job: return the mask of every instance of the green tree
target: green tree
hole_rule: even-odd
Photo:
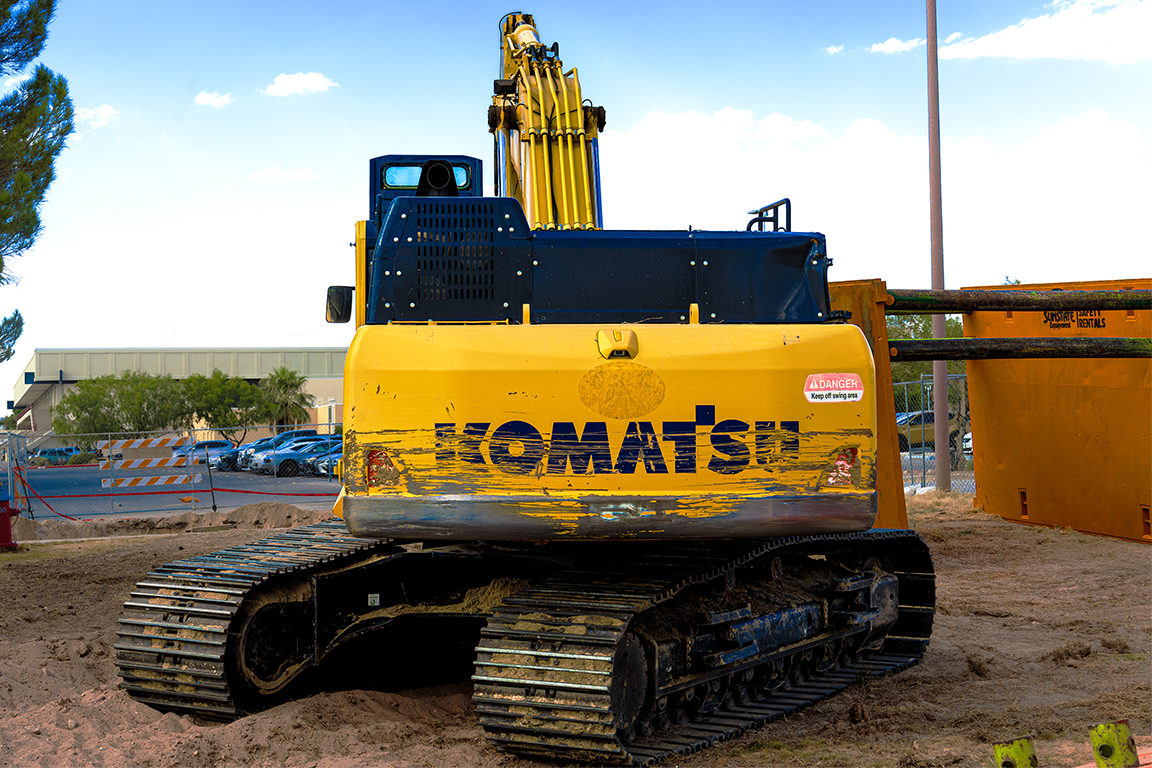
[[[53,412],[52,427],[57,434],[66,435],[119,433],[139,434],[187,427],[190,423],[190,412],[182,383],[167,375],[160,376],[137,372],[125,372],[118,377],[108,375],[78,382],[77,386],[65,394]]]
[[[932,339],[932,315],[906,314],[891,314],[886,316],[887,331],[889,339]],[[932,361],[926,361],[892,363],[892,382],[920,381],[922,374],[932,374]],[[946,338],[963,338],[963,328],[961,319],[955,315],[948,315],[946,319]],[[948,361],[948,374],[964,374],[966,370],[964,361]]]
[[[124,432],[139,433],[191,427],[191,416],[182,383],[168,374],[161,376],[138,372],[123,372],[120,377],[119,404],[125,427]]]
[[[231,377],[216,368],[210,377],[195,374],[184,381],[185,394],[190,410],[199,419],[234,443],[243,442],[248,429],[267,420],[266,407],[261,389],[243,378]]]
[[[20,81],[12,91],[0,100],[0,285],[14,281],[7,262],[31,247],[41,231],[39,209],[48,188],[54,179],[54,163],[73,128],[73,111],[66,80],[42,65],[37,65],[29,77]],[[27,67],[42,51],[55,10],[55,0],[0,0],[0,76],[7,78],[19,77]],[[12,346],[22,330],[22,320],[18,312],[12,312],[0,327],[0,361],[10,358],[13,353]]]
[[[307,409],[313,406],[313,396],[303,391],[307,379],[296,371],[281,366],[273,371],[259,383],[262,392],[268,417],[271,423],[277,427],[306,423],[311,419]]]
[[[0,322],[0,363],[8,361],[14,354],[14,344],[21,334],[23,327],[23,318],[17,309],[13,314]]]

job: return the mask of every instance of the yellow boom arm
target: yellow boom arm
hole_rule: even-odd
[[[489,110],[489,128],[495,138],[496,172],[496,195],[515,197],[521,204],[532,229],[601,229],[598,134],[604,125],[604,109],[584,104],[576,68],[565,72],[555,43],[547,48],[540,40],[530,14],[509,14],[501,20],[501,78],[495,81],[493,105]]]

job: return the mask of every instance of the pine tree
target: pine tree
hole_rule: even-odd
[[[54,163],[73,128],[73,111],[66,80],[41,64],[0,101],[0,285],[14,281],[7,262],[31,247],[41,231],[39,208],[54,177]],[[9,78],[21,75],[29,64],[41,54],[47,35],[47,28],[55,13],[55,0],[0,0],[0,77]],[[3,321],[6,332],[0,340],[0,361],[12,357],[12,347],[23,324],[17,311]]]

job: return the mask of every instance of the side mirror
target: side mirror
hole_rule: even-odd
[[[352,310],[353,288],[349,286],[330,286],[327,291],[326,312],[326,320],[330,323],[345,323],[349,322]]]

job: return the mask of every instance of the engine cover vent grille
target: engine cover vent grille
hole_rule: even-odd
[[[422,301],[494,300],[496,292],[496,273],[494,255],[496,208],[492,203],[468,202],[421,202],[412,205],[417,230],[415,239],[416,297]]]

